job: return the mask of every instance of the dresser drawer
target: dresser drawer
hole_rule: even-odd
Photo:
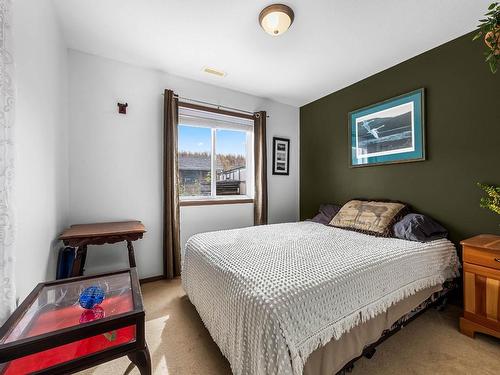
[[[460,329],[463,334],[473,337],[476,332],[480,332],[500,338],[500,236],[488,234],[483,234],[461,241],[463,262],[464,310],[462,318],[460,320]]]
[[[469,263],[483,266],[500,270],[500,252],[495,250],[491,250],[475,248],[474,247],[464,246],[463,249],[463,261]]]
[[[495,330],[500,333],[500,272],[494,269],[467,263],[464,263],[463,271],[464,281],[464,317]]]

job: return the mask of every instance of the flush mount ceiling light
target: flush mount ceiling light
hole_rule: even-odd
[[[293,22],[294,18],[294,14],[293,10],[289,7],[285,5],[281,4],[274,4],[267,7],[262,10],[259,16],[259,22],[262,28],[269,34],[274,36],[278,36],[286,32]]]

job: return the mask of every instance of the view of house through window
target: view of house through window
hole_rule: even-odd
[[[199,113],[195,116],[185,116],[181,113],[179,121],[178,140],[178,156],[180,191],[181,199],[214,198],[219,198],[244,195],[248,197],[252,196],[251,181],[248,171],[252,169],[253,133],[249,121],[244,125],[238,123],[232,124],[227,119],[226,115],[223,122],[212,113],[209,118],[202,118]]]
[[[216,129],[216,142],[215,147],[217,164],[216,169],[217,176],[216,183],[216,195],[246,195],[246,154],[247,134],[242,131],[226,130]]]
[[[196,127],[180,125],[178,132],[178,159],[180,187],[179,191],[181,196],[211,196],[211,128]]]

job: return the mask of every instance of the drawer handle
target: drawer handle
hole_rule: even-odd
[[[495,261],[500,263],[500,258],[494,258]]]

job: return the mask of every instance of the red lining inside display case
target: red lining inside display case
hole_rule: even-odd
[[[136,337],[135,325],[130,325],[105,334],[100,334],[20,358],[5,364],[0,372],[2,375],[13,374],[19,375],[37,371],[81,357],[92,354],[117,346],[135,341]],[[76,304],[67,307],[54,309],[47,311],[41,311],[32,321],[26,336],[31,337],[44,333],[80,324],[81,315],[86,313],[84,321],[90,321],[87,311]],[[112,312],[110,316],[131,311],[133,307],[133,302],[130,293],[105,299],[101,305],[105,317],[107,311]]]

